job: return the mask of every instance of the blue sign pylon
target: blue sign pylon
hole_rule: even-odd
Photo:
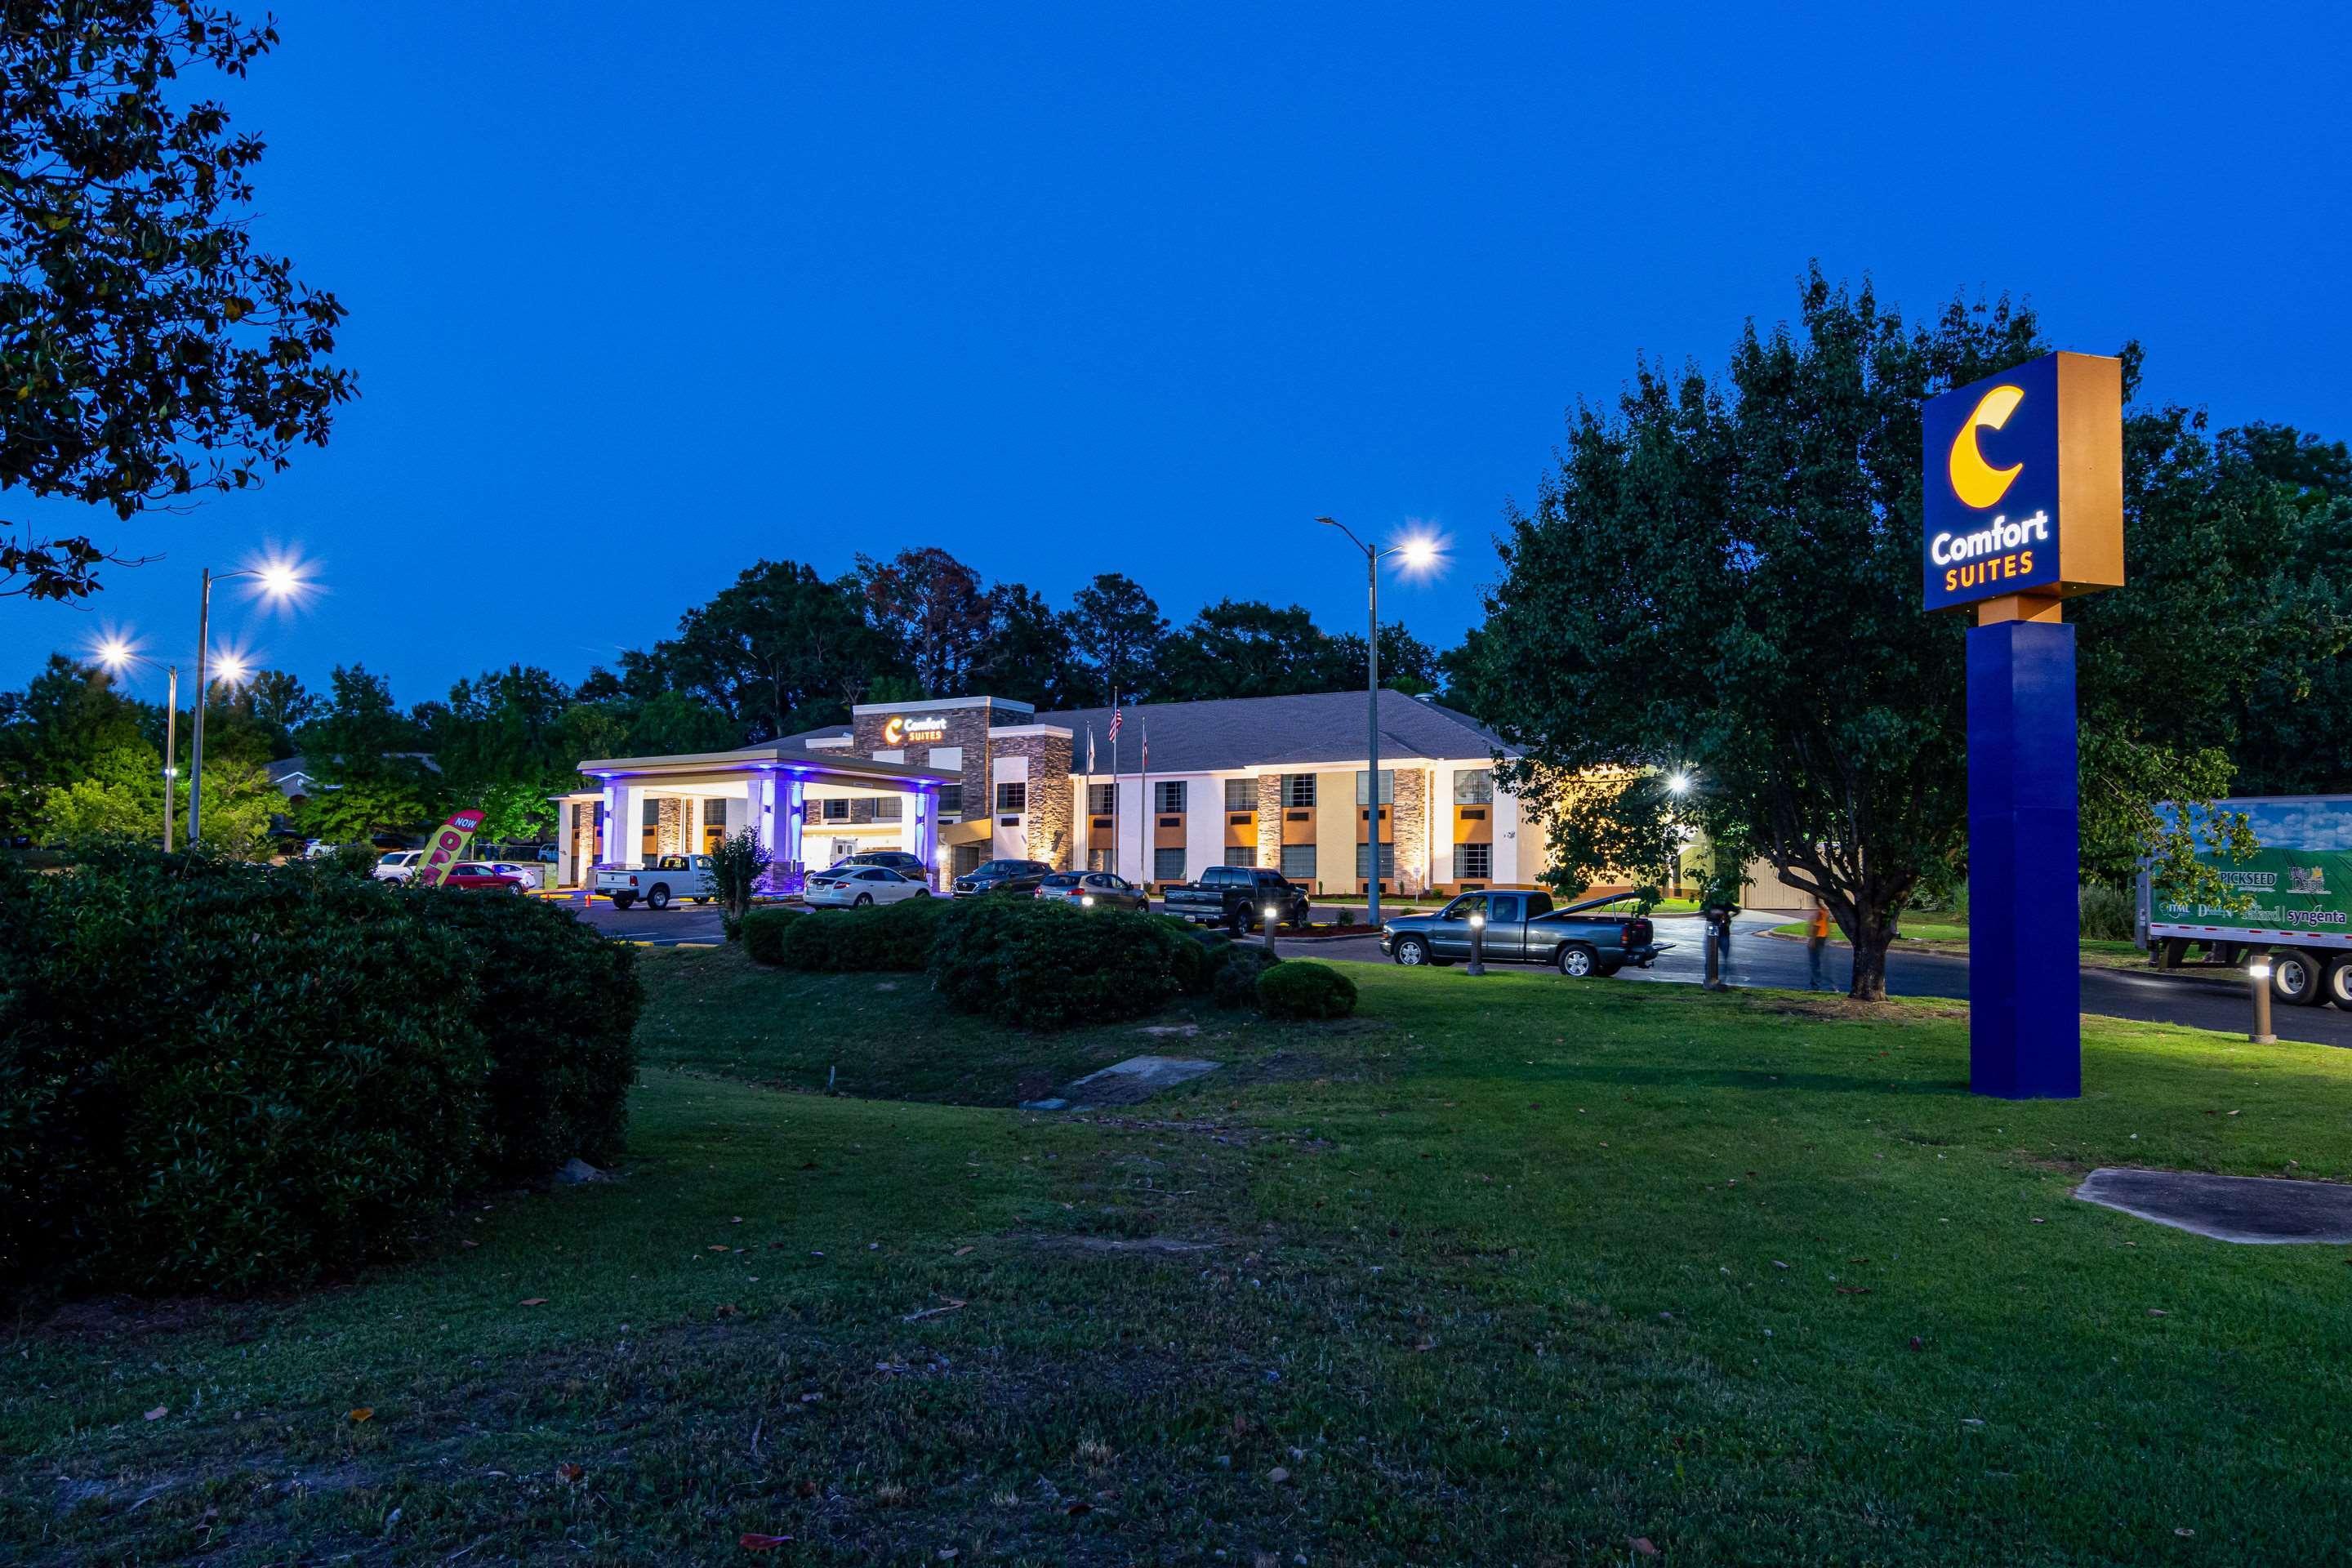
[[[2124,583],[2121,511],[2121,363],[2110,358],[2062,353],[2044,356],[1930,399],[1924,407],[1922,602],[1928,611],[1972,609],[1979,623],[1967,633],[1969,822],[1971,1089],[2004,1098],[2074,1098],[2081,1095],[2078,767],[2074,628],[2063,623],[2063,600]]]
[[[2074,626],[2053,621],[2014,620],[1978,626],[1967,633],[1970,921],[1969,940],[1970,1082],[1975,1092],[2004,1098],[2077,1098],[2081,1092],[2079,931],[2079,828]]]

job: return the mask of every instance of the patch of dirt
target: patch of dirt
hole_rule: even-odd
[[[137,1337],[153,1333],[173,1333],[211,1325],[219,1315],[221,1302],[208,1298],[169,1298],[149,1300],[125,1296],[106,1296],[68,1301],[58,1306],[36,1331],[58,1336]]]
[[[1031,1236],[1016,1238],[1039,1248],[1071,1250],[1103,1255],[1184,1256],[1216,1250],[1223,1243],[1171,1237],[1120,1237],[1086,1235],[1082,1236]]]

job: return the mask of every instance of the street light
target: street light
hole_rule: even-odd
[[[163,767],[163,819],[162,847],[166,855],[172,850],[176,770],[176,724],[178,670],[176,664],[168,664],[140,653],[122,637],[110,637],[97,648],[97,658],[110,669],[118,671],[130,663],[164,670],[168,676],[166,746]]]
[[[210,599],[214,582],[247,578],[256,579],[261,595],[281,603],[294,596],[306,585],[299,562],[281,556],[246,569],[216,574],[207,567],[203,571],[197,647],[196,688],[192,743],[188,837],[192,848],[199,842],[205,713],[209,695],[206,675]],[[241,680],[247,672],[244,660],[232,653],[222,659],[223,672],[231,682]]]
[[[1337,529],[1364,553],[1367,562],[1369,621],[1368,655],[1368,773],[1369,837],[1367,890],[1367,924],[1376,929],[1380,924],[1380,867],[1379,735],[1378,572],[1381,560],[1395,555],[1409,574],[1419,575],[1436,568],[1444,554],[1443,541],[1425,531],[1419,531],[1392,545],[1380,549],[1367,543],[1334,518],[1325,516],[1316,521]]]

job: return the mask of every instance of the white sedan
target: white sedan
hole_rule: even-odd
[[[424,851],[404,850],[388,853],[381,857],[372,874],[374,879],[404,882],[413,879],[424,858]]]
[[[882,866],[846,864],[808,875],[803,897],[810,907],[862,907],[931,896],[927,883]]]

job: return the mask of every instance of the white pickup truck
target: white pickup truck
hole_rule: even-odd
[[[600,868],[594,871],[593,892],[609,897],[616,909],[626,910],[642,899],[650,910],[667,909],[675,899],[688,898],[698,903],[708,903],[714,895],[711,858],[707,855],[667,855],[643,868]]]

